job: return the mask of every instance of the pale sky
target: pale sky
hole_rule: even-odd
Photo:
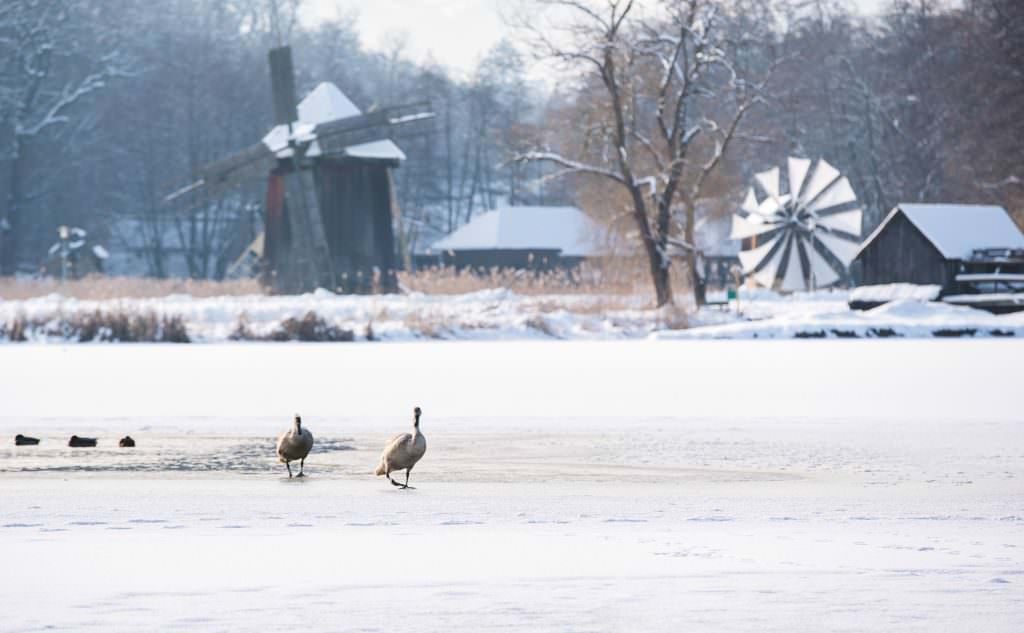
[[[512,29],[504,23],[502,13],[510,11],[517,4],[515,0],[306,0],[306,21],[314,21],[335,15],[339,12],[358,14],[358,28],[364,47],[373,50],[382,50],[399,35],[405,36],[407,57],[416,62],[422,62],[429,56],[443,65],[459,71],[469,72],[485,53],[504,36],[509,35]],[[866,13],[876,11],[886,0],[852,0],[853,4]]]

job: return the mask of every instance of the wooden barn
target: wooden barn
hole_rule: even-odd
[[[543,271],[576,267],[587,258],[601,254],[601,227],[576,207],[543,207],[511,206],[483,213],[451,234],[433,244],[430,251],[438,257],[439,263],[462,270],[519,269]]]
[[[978,305],[998,311],[1008,296],[1024,290],[1024,235],[1002,207],[985,205],[913,204],[906,203],[895,207],[860,247],[853,262],[860,265],[859,283],[864,286],[900,283],[939,286],[945,301],[957,304],[956,296],[988,294],[974,302],[966,301],[961,303],[992,303],[992,306]]]

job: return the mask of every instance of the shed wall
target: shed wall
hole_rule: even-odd
[[[901,213],[897,213],[871,243],[867,245],[856,259],[861,265],[861,283],[865,285],[896,283],[939,284],[946,290],[951,286],[958,262],[946,260],[924,235]]]

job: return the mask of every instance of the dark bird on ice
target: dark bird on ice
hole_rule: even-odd
[[[38,445],[40,441],[38,438],[30,437],[20,434],[15,435],[15,445],[20,446],[34,445]]]
[[[379,476],[384,475],[395,486],[405,489],[410,488],[408,484],[411,470],[426,452],[426,440],[420,429],[421,408],[415,406],[414,413],[414,429],[412,433],[402,433],[391,438],[386,445],[382,453],[380,462],[375,471],[375,475]],[[405,470],[405,484],[399,484],[391,478],[391,472]]]
[[[304,465],[304,460],[309,454],[314,443],[313,435],[309,430],[302,427],[301,416],[295,415],[292,428],[279,436],[277,443],[277,454],[280,461],[286,464],[290,479],[293,475],[290,466],[291,461],[300,461],[300,471],[297,477],[304,477],[303,469]]]
[[[119,447],[135,447],[136,443],[134,439],[129,436],[125,436],[119,440]]]
[[[97,444],[97,438],[92,438],[80,437],[76,435],[72,435],[69,440],[68,445],[70,447],[95,447]]]

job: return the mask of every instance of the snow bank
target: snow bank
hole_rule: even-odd
[[[690,329],[685,331],[655,333],[656,338],[844,338],[962,336],[1024,336],[1024,313],[994,315],[984,311],[941,303],[898,300],[867,311],[842,310],[817,312],[795,311],[756,321],[738,322]]]
[[[850,292],[849,303],[878,304],[899,300],[932,301],[938,299],[942,287],[938,285],[923,285],[904,283],[861,286]]]
[[[229,341],[242,324],[256,339],[270,335],[287,319],[300,319],[311,311],[331,326],[352,331],[358,340],[578,338],[589,339],[635,338],[645,336],[660,326],[657,312],[643,308],[645,300],[573,295],[522,296],[503,289],[481,291],[460,295],[426,295],[422,294],[358,296],[338,295],[322,289],[299,296],[231,296],[204,298],[179,295],[158,298],[91,301],[66,298],[56,294],[22,301],[0,301],[0,325],[20,319],[36,323],[56,322],[76,314],[100,312],[179,317],[185,322],[190,340],[197,342]],[[30,333],[29,339],[41,342],[58,337]]]
[[[290,319],[300,320],[312,312],[325,326],[352,333],[354,339],[394,341],[434,339],[477,340],[570,339],[592,340],[657,338],[925,337],[955,335],[984,336],[1024,336],[1024,313],[997,316],[967,307],[902,300],[868,311],[851,311],[846,304],[853,294],[845,291],[822,291],[782,296],[767,290],[740,291],[740,300],[725,309],[659,311],[651,308],[647,297],[576,295],[521,295],[502,288],[457,295],[418,294],[361,296],[337,295],[323,289],[299,296],[228,296],[203,298],[181,295],[153,298],[106,300],[76,300],[55,294],[27,300],[0,301],[0,341],[9,339],[3,328],[18,321],[36,325],[26,328],[26,339],[35,342],[78,340],[67,325],[73,317],[98,313],[176,319],[183,323],[192,342],[220,342],[236,339],[272,339]]]

